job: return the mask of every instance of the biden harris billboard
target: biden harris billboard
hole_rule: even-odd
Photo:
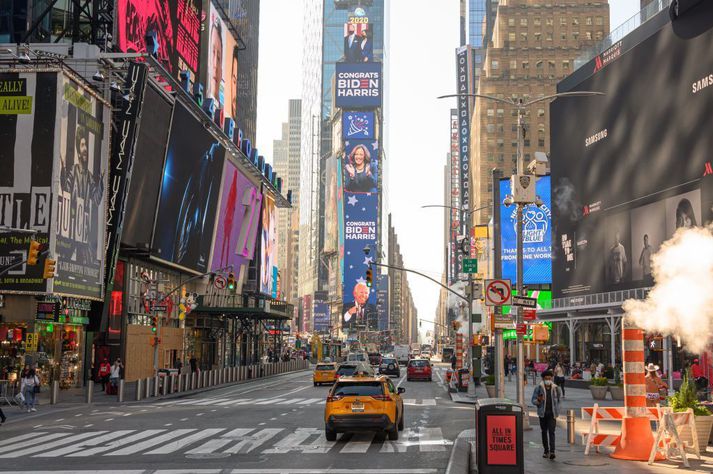
[[[382,64],[375,62],[353,64],[347,63],[336,63],[335,92],[335,103],[336,107],[341,108],[371,109],[381,107],[382,97]]]

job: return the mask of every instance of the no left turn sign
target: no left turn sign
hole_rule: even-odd
[[[496,279],[494,280],[486,280],[485,288],[485,302],[487,306],[496,306],[511,305],[512,296],[510,280]]]
[[[216,288],[221,290],[226,288],[227,284],[227,280],[222,276],[221,275],[217,275],[214,280],[214,285]]]

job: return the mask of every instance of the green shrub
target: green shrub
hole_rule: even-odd
[[[695,416],[706,416],[711,415],[710,411],[700,403],[697,397],[697,389],[688,370],[684,376],[682,384],[678,392],[668,398],[669,404],[673,409],[674,412],[681,412],[691,408]]]
[[[485,384],[488,385],[495,385],[495,375],[491,374],[492,375],[487,375],[485,378]]]
[[[591,381],[590,385],[595,386],[607,386],[608,384],[608,379],[605,377],[595,377],[591,379]]]

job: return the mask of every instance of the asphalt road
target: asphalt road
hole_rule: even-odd
[[[324,401],[329,387],[313,387],[310,371],[290,374],[214,390],[184,398],[106,407],[79,407],[57,412],[49,412],[23,419],[25,414],[9,411],[13,421],[0,428],[0,472],[59,472],[186,473],[284,474],[315,473],[342,473],[426,474],[444,472],[453,442],[460,432],[472,427],[473,407],[452,402],[436,376],[433,382],[407,382],[403,376],[393,381],[406,389],[404,394],[406,427],[398,441],[388,441],[383,433],[340,434],[336,442],[325,441],[324,432]]]

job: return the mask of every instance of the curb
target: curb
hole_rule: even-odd
[[[455,440],[449,458],[448,464],[446,468],[445,474],[470,474],[471,454],[471,443],[465,438],[460,436]]]

